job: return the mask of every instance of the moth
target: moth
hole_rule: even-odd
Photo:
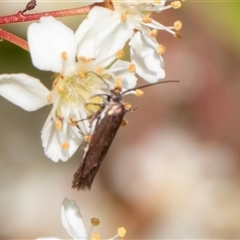
[[[129,89],[121,93],[121,88],[117,87],[110,91],[108,95],[106,93],[107,101],[100,109],[97,113],[92,124],[93,124],[94,128],[90,140],[85,149],[80,165],[77,170],[73,177],[72,188],[75,188],[79,190],[84,190],[88,189],[90,190],[95,177],[105,157],[122,122],[124,118],[126,112],[130,110],[126,108],[123,102],[123,95],[128,92],[162,83],[171,82],[180,82],[176,80],[170,80],[168,81],[163,81],[151,84],[144,85],[136,88]]]

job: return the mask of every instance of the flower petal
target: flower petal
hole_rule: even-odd
[[[113,57],[106,61],[103,67],[107,66],[115,59],[114,54],[120,49],[122,49],[128,39],[132,36],[134,32],[133,30],[134,26],[131,21],[122,22],[120,13],[101,7],[94,7],[90,12],[87,17],[82,23],[79,27],[76,32],[76,36],[78,40],[78,45],[79,47],[77,56],[83,56],[87,58],[96,58],[99,62],[103,59],[105,59],[109,56],[113,56]]]
[[[65,198],[62,205],[61,212],[61,216],[62,224],[65,229],[68,233],[73,239],[86,239],[87,237],[87,232],[84,225],[80,212],[80,211],[74,200],[69,200],[66,198]]]
[[[60,73],[63,67],[63,57],[62,55],[65,51],[67,59],[66,61],[70,64],[64,64],[71,68],[75,67],[71,64],[75,62],[75,57],[77,44],[75,36],[73,31],[62,23],[49,16],[50,17],[43,17],[40,19],[40,23],[34,23],[29,26],[28,31],[28,39],[29,45],[32,61],[34,66],[41,70],[48,70]],[[74,69],[68,69],[69,72],[74,71]]]
[[[158,44],[144,34],[137,32],[131,39],[130,44],[131,60],[136,66],[136,70],[137,74],[147,81],[151,83],[157,82],[160,79],[165,78],[164,63],[162,56],[157,52],[157,46]]]
[[[55,124],[53,120],[48,118],[42,130],[41,134],[42,144],[44,148],[44,151],[47,157],[49,157],[52,161],[57,162],[61,160],[64,162],[68,160],[75,152],[78,148],[83,140],[83,136],[75,126],[72,126],[67,122],[63,120],[62,123],[62,129],[58,130],[55,128]],[[69,147],[65,149],[61,146],[65,143],[68,144]]]
[[[49,90],[37,79],[33,77],[29,76],[25,74],[2,74],[0,77],[0,95],[5,98],[9,101],[22,108],[27,111],[34,111],[48,104],[47,101],[47,95],[49,94]]]

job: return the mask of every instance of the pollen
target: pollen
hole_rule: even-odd
[[[124,22],[125,22],[127,18],[127,14],[125,13],[124,12],[121,16],[121,21]]]
[[[122,228],[118,228],[118,235],[123,238],[126,234],[127,231],[126,230],[124,227],[120,227]]]
[[[138,89],[136,89],[135,94],[137,97],[140,97],[144,95],[144,92],[142,90]]]
[[[86,75],[85,74],[83,71],[79,71],[77,74],[77,75],[80,79],[84,79]]]
[[[128,125],[128,121],[125,119],[123,119],[121,123],[121,126],[127,126]]]
[[[57,85],[56,88],[59,93],[63,93],[64,91],[64,87],[61,85]]]
[[[92,240],[100,240],[100,235],[97,233],[93,233],[91,239]]]
[[[177,9],[181,7],[182,3],[179,1],[175,1],[169,4],[173,7],[171,8]]]
[[[130,64],[128,68],[129,71],[131,72],[135,72],[136,68],[134,64]]]
[[[158,33],[158,30],[154,29],[150,31],[150,37],[156,37]]]
[[[68,150],[70,146],[68,142],[64,142],[61,144],[61,148],[65,150]]]
[[[66,60],[67,58],[67,51],[66,53],[65,51],[61,53],[61,56],[63,60]]]
[[[122,84],[122,80],[119,76],[117,79],[116,77],[115,83],[116,81],[115,85],[115,89],[117,87],[120,87],[121,89]]]
[[[118,58],[122,58],[124,55],[124,51],[121,49],[119,50],[115,53],[115,57]]]
[[[59,120],[58,119],[55,123],[55,126],[56,130],[61,130],[62,126],[62,122]]]
[[[142,18],[142,22],[148,24],[152,22],[152,20],[149,16],[145,16]]]
[[[176,31],[178,31],[182,28],[182,24],[181,21],[177,21],[174,23],[174,27]]]
[[[98,67],[95,71],[97,74],[101,75],[103,72],[103,68],[102,67]]]
[[[100,224],[100,220],[97,218],[91,218],[90,221],[91,225],[94,226],[98,226]]]
[[[52,99],[52,95],[50,94],[48,94],[47,97],[47,102],[50,103]]]
[[[157,48],[157,52],[161,55],[165,54],[166,50],[166,47],[162,45],[159,45]]]

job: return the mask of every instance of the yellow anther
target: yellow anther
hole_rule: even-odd
[[[121,21],[124,22],[125,22],[127,18],[127,14],[125,13],[124,12],[121,16]]]
[[[174,23],[174,27],[176,31],[178,31],[182,28],[182,24],[181,21],[177,21]]]
[[[59,93],[63,93],[64,91],[64,87],[61,85],[57,85],[56,88]]]
[[[133,106],[129,103],[123,102],[125,103],[123,103],[126,110],[130,110],[132,107]]]
[[[102,67],[98,67],[95,71],[98,75],[101,75],[103,72],[103,68]]]
[[[98,226],[100,224],[100,220],[97,218],[91,218],[90,221],[91,225],[94,226]]]
[[[100,240],[100,235],[97,233],[93,233],[91,239],[92,240]]]
[[[86,75],[85,74],[83,71],[79,71],[77,74],[80,79],[84,79]]]
[[[154,29],[150,31],[150,37],[156,37],[158,33],[158,30]]]
[[[134,64],[130,64],[128,68],[129,71],[131,72],[135,72],[136,68]]]
[[[169,4],[173,7],[171,8],[177,9],[181,7],[182,3],[179,1],[175,1]]]
[[[48,94],[47,97],[47,102],[50,103],[52,99],[52,95],[50,94]]]
[[[121,49],[119,50],[115,53],[115,57],[118,58],[122,58],[124,55],[124,51]]]
[[[84,138],[85,141],[89,143],[91,141],[92,137],[92,135],[85,135]]]
[[[136,89],[135,94],[137,97],[140,97],[144,95],[144,92],[142,90],[138,89]]]
[[[67,51],[66,53],[65,51],[61,53],[61,56],[63,60],[66,60],[67,58]]]
[[[77,126],[78,122],[76,118],[75,119],[74,117],[70,119],[70,125],[73,126]]]
[[[181,34],[178,32],[177,31],[174,35],[174,37],[178,38],[178,39],[182,38]]]
[[[56,130],[60,130],[62,127],[62,122],[60,120],[56,120],[55,125]]]
[[[145,16],[142,18],[142,22],[148,24],[152,22],[152,20],[149,16]]]
[[[65,150],[69,149],[70,146],[68,142],[64,142],[61,144],[61,148]]]
[[[122,228],[118,228],[118,235],[123,238],[126,234],[127,231],[126,230],[124,227],[120,227]]]
[[[121,126],[127,126],[128,125],[128,121],[125,119],[123,119],[121,123]]]
[[[166,51],[166,47],[162,45],[158,45],[157,50],[157,52],[161,55],[165,54]]]
[[[121,87],[122,85],[122,80],[119,76],[117,79],[116,77],[115,83],[115,87]]]
[[[84,56],[80,56],[79,55],[78,60],[83,62],[87,61],[87,58]]]

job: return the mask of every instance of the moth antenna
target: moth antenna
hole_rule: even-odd
[[[151,86],[158,85],[156,84],[171,83],[177,83],[181,81],[179,80],[168,80],[164,81],[153,83],[148,84],[133,88],[127,90],[123,92],[122,91],[122,95],[126,94],[127,92],[139,89],[145,88]]]

